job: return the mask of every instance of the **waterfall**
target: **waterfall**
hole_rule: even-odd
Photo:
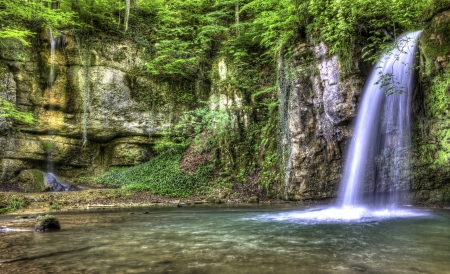
[[[410,127],[410,113],[411,97],[414,86],[413,68],[417,46],[417,41],[421,31],[403,34],[397,40],[396,45],[389,53],[385,54],[375,66],[366,82],[362,98],[356,118],[353,135],[350,144],[343,172],[342,186],[339,203],[344,206],[354,207],[361,206],[365,201],[377,205],[394,205],[398,203],[398,191],[402,189],[402,182],[409,167]],[[363,197],[363,193],[373,193],[368,201]]]
[[[80,63],[83,67],[83,73],[82,77],[83,81],[82,92],[83,105],[82,126],[82,146],[84,147],[88,144],[87,128],[89,113],[90,102],[91,90],[91,79],[97,79],[96,75],[92,75],[91,65],[92,59],[92,54],[91,45],[89,42],[84,44],[80,36],[74,33],[79,57],[80,57]],[[94,73],[98,74],[98,66]]]
[[[56,41],[51,30],[49,28],[50,47],[50,70],[48,80],[48,88],[51,89],[54,83],[55,79],[54,60],[56,44]]]
[[[285,66],[285,62],[282,57],[278,57],[277,62],[277,86],[279,91],[280,105],[279,109],[280,115],[280,134],[281,132],[280,149],[281,155],[282,157],[281,162],[284,169],[284,189],[283,194],[286,200],[289,198],[289,189],[291,177],[292,167],[291,139],[289,127],[289,97],[290,87],[286,70]]]
[[[87,132],[88,110],[89,106],[90,88],[90,71],[91,63],[90,50],[89,47],[86,51],[84,60],[83,64],[84,68],[84,74],[83,95],[83,134],[82,136],[83,146],[86,146],[87,142]]]
[[[53,35],[51,29],[49,29],[50,49],[50,69],[48,77],[48,99],[47,97],[48,103],[48,111],[53,111],[53,99],[52,88],[54,84],[55,80],[55,68],[54,64],[55,58],[56,40]],[[50,141],[46,141],[44,145],[46,149],[47,157],[47,172],[53,172],[54,166],[53,153],[54,145],[52,136],[54,131],[50,129],[50,123],[49,128],[48,134],[50,137]]]

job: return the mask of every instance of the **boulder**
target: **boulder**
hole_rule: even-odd
[[[26,192],[41,192],[50,190],[49,186],[45,183],[44,177],[44,173],[40,171],[35,169],[30,169],[32,170],[22,170],[19,175],[19,186]]]
[[[47,232],[56,231],[61,229],[59,221],[55,216],[51,215],[47,215],[43,216],[39,216],[36,220],[36,224],[34,230],[36,232]]]

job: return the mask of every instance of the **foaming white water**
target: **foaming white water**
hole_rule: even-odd
[[[328,223],[351,222],[369,222],[381,220],[400,218],[409,218],[413,217],[426,216],[427,214],[421,211],[398,208],[385,209],[371,209],[364,207],[342,206],[344,207],[317,208],[300,211],[293,211],[274,214],[270,214],[262,215],[258,217],[259,220],[278,221],[284,221],[306,223]]]
[[[30,232],[34,230],[24,229],[18,229],[4,228],[0,228],[0,232],[6,232],[4,233],[9,232]]]

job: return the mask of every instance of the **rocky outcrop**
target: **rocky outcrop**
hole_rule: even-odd
[[[344,74],[341,70],[337,57],[329,54],[326,45],[321,43],[316,46],[301,44],[297,49],[294,57],[296,61],[295,66],[299,76],[290,86],[288,93],[288,119],[291,150],[291,165],[289,185],[289,196],[294,199],[322,199],[335,197],[338,190],[346,144],[352,133],[351,122],[356,113],[356,109],[364,81],[364,72],[359,69],[360,65],[350,74]],[[315,60],[314,64],[306,63],[313,58]]]
[[[112,166],[127,166],[134,165],[147,161],[153,154],[152,150],[155,140],[155,132],[172,121],[176,114],[166,92],[169,89],[162,84],[156,84],[145,72],[145,63],[146,49],[130,41],[121,41],[111,37],[101,36],[85,44],[71,32],[61,32],[53,59],[50,54],[49,34],[44,31],[39,38],[40,42],[32,48],[23,48],[17,45],[15,51],[1,51],[0,56],[0,97],[16,104],[20,110],[33,113],[38,122],[31,126],[12,121],[0,116],[0,183],[17,177],[21,170],[28,169],[46,170],[46,161],[51,161],[55,168],[54,172],[61,176],[67,177],[88,176],[100,173]],[[50,84],[48,78],[53,60],[54,80]],[[176,111],[182,111],[184,107],[180,105]]]

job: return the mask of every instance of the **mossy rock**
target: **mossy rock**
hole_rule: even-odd
[[[437,63],[435,61],[440,59],[446,59],[450,54],[450,37],[448,34],[450,31],[450,10],[436,15],[430,23],[424,30],[421,36],[420,40],[420,44],[421,52],[423,53],[426,60],[426,66],[425,70],[426,74],[431,74],[435,73]]]
[[[48,186],[45,183],[44,177],[44,173],[38,170],[33,169],[31,170],[22,170],[20,174],[19,175],[19,184],[22,189],[26,192],[42,192],[48,190]]]
[[[61,229],[59,221],[55,216],[51,215],[47,215],[43,216],[39,216],[36,220],[36,224],[34,230],[36,232],[47,232],[56,231]]]
[[[259,197],[255,196],[251,196],[250,198],[249,196],[248,203],[259,203]]]

